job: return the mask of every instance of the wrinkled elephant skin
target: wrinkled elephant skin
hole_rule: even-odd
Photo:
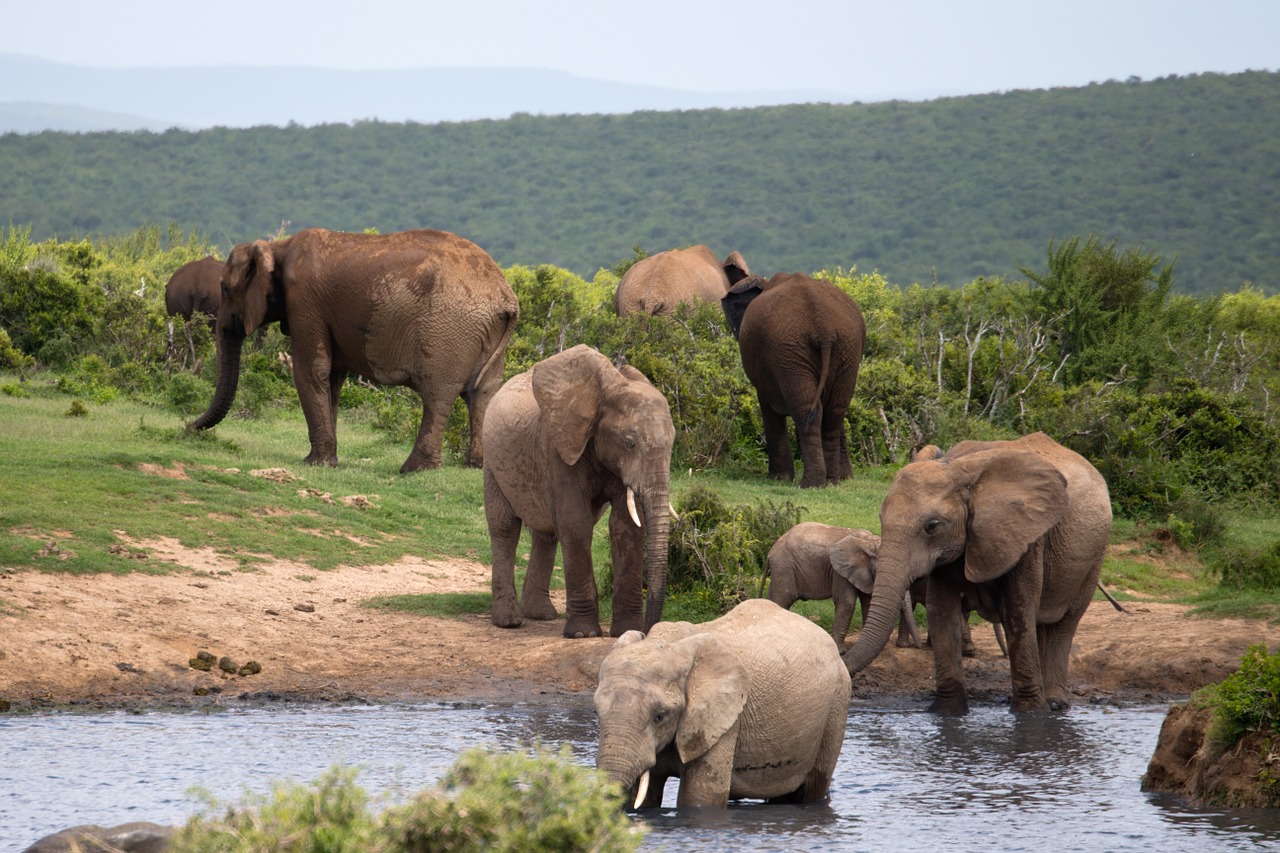
[[[478,467],[483,461],[482,427],[488,402],[501,384],[505,351],[519,315],[516,297],[498,266],[478,245],[448,232],[424,230],[375,235],[308,229],[286,239],[236,245],[223,268],[216,337],[219,362],[217,389],[208,410],[190,425],[197,430],[216,426],[229,412],[236,392],[243,337],[267,323],[279,322],[283,333],[292,337],[292,372],[311,441],[307,464],[337,465],[336,418],[341,387],[350,373],[384,384],[410,387],[422,397],[422,418],[413,449],[401,468],[403,473],[440,466],[443,434],[454,400],[461,396],[469,409],[471,433],[467,463]]]
[[[814,802],[826,798],[844,740],[850,697],[850,678],[830,637],[811,621],[763,599],[749,599],[718,619],[698,625],[682,622],[658,623],[645,638],[638,632],[626,633],[603,660],[594,701],[600,725],[596,766],[628,792],[636,807],[660,807],[666,780],[680,778],[677,806],[722,807],[731,799],[762,798],[774,802]]]
[[[672,249],[639,260],[624,274],[615,292],[614,303],[616,313],[623,317],[633,314],[658,315],[673,315],[679,305],[692,303],[699,300],[716,303],[724,296],[729,287],[751,273],[739,252],[733,252],[722,261],[718,260],[709,247],[700,244],[683,249]]]
[[[591,555],[592,531],[606,507],[611,507],[609,530],[614,577],[612,634],[618,636],[630,629],[645,630],[660,619],[665,595],[670,512],[669,477],[674,428],[666,398],[640,372],[629,366],[617,368],[596,350],[581,344],[551,357],[507,381],[493,399],[485,424],[484,496],[492,553],[493,624],[516,628],[524,618],[551,619],[557,615],[548,593],[557,545],[562,550],[567,593],[566,638],[601,636],[598,596]],[[522,595],[515,595],[514,563],[522,525],[530,529],[532,544]]]

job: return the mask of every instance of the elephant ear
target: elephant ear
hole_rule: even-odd
[[[652,384],[644,374],[632,365],[626,364],[618,367],[617,369],[624,378],[634,381],[643,381],[647,384]]]
[[[874,562],[879,546],[879,537],[865,531],[855,531],[840,540],[830,548],[829,557],[832,568],[836,574],[850,581],[858,591],[870,594],[874,589]]]
[[[940,459],[944,454],[940,447],[930,444],[922,447],[915,451],[912,455],[912,461],[930,461]]]
[[[615,642],[613,646],[614,649],[624,648],[645,639],[645,634],[638,630],[630,630],[623,633]]]
[[[735,726],[745,705],[750,681],[749,673],[739,657],[715,635],[702,633],[677,642],[672,648],[690,656],[691,664],[685,689],[686,707],[676,730],[675,741],[681,762],[687,764],[702,756]]]
[[[260,240],[253,243],[250,252],[250,263],[248,268],[242,320],[246,336],[265,323],[267,313],[269,296],[272,288],[272,280],[275,269],[274,251],[269,243]]]
[[[566,465],[572,466],[580,459],[593,433],[600,410],[606,371],[617,372],[607,358],[589,346],[581,344],[543,360],[533,368],[531,381],[533,393],[541,413],[541,421],[557,454]]]
[[[731,287],[750,275],[750,270],[745,260],[738,251],[732,251],[725,259],[722,266]]]
[[[762,278],[754,275],[743,278],[730,288],[721,300],[722,309],[735,339],[738,337],[742,320],[750,303],[764,291],[767,282]]]
[[[966,455],[949,463],[957,468],[970,483],[969,506],[970,515],[965,553],[965,577],[976,584],[992,581],[1011,569],[1033,544],[1062,519],[1068,507],[1065,477],[1054,466],[1037,454],[1018,450],[994,449]]]

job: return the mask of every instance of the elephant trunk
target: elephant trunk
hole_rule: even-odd
[[[664,487],[648,494],[645,507],[646,529],[646,571],[647,597],[645,611],[645,633],[661,620],[667,582],[669,529],[671,508],[668,488]]]
[[[224,329],[219,332],[216,340],[218,355],[218,376],[214,396],[207,410],[190,424],[192,430],[204,430],[215,426],[221,422],[229,412],[237,391],[241,352],[245,335],[229,332]]]
[[[904,598],[912,579],[905,566],[885,561],[881,551],[869,609],[855,644],[841,657],[851,675],[866,668],[884,648],[902,612]]]
[[[622,789],[628,805],[638,809],[647,795],[649,784],[649,772],[654,764],[653,756],[644,754],[628,745],[635,737],[615,736],[602,731],[597,756],[597,768],[605,774],[609,781],[618,784]]]

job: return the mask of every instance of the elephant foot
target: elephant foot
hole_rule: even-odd
[[[975,658],[978,656],[976,647],[971,641],[962,647],[962,656],[966,658]]]
[[[522,614],[525,618],[540,621],[551,621],[557,619],[559,615],[549,598],[536,599],[526,596],[521,608]]]
[[[407,474],[423,470],[432,470],[440,468],[442,463],[438,460],[425,459],[411,455],[402,465],[400,469],[400,474]]]
[[[598,621],[571,619],[566,622],[563,637],[573,639],[579,639],[604,636]]]
[[[519,608],[514,599],[495,599],[491,611],[491,620],[494,625],[501,628],[516,628],[522,626],[522,619]]]
[[[338,459],[336,453],[325,454],[323,453],[312,452],[305,457],[303,462],[308,465],[319,466],[338,467]]]
[[[616,638],[620,637],[630,630],[635,630],[644,633],[646,629],[643,618],[615,618],[611,624],[610,632],[610,636]]]
[[[928,710],[932,713],[944,716],[966,716],[969,712],[967,697],[962,695],[958,698],[945,697],[935,697]]]

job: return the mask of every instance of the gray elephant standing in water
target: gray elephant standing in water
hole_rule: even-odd
[[[682,622],[658,623],[646,637],[637,632],[626,633],[603,660],[594,699],[600,727],[596,766],[627,791],[637,808],[660,806],[667,778],[680,777],[678,806],[725,806],[730,799],[761,798],[774,802],[812,802],[826,798],[843,743],[850,699],[850,678],[830,637],[811,621],[763,599],[749,599],[718,619],[698,625]]]
[[[871,611],[853,647],[843,657],[852,674],[864,669],[886,645],[903,594],[914,581],[928,577],[926,610],[934,656],[936,692],[933,711],[962,715],[969,710],[961,655],[966,602],[988,620],[1002,623],[1007,636],[1012,684],[1011,709],[1016,712],[1065,709],[1071,703],[1067,677],[1071,645],[1077,626],[1092,600],[1110,534],[1112,514],[1106,481],[1087,460],[1040,432],[1012,441],[962,442],[936,458],[919,458],[898,471],[880,508],[881,538]]]

